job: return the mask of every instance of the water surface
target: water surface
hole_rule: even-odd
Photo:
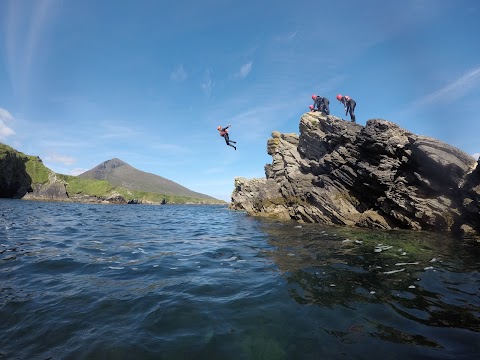
[[[252,218],[221,206],[182,206],[96,205],[0,200],[0,359],[384,359],[474,359],[480,352],[480,254],[478,242],[460,240],[444,234],[402,231],[374,231],[283,222]]]

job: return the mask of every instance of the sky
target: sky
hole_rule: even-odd
[[[440,139],[478,158],[480,151],[480,2],[472,0],[406,0],[402,1],[352,0],[335,1],[187,0],[0,0],[0,141],[26,154],[39,156],[47,167],[58,173],[77,175],[113,158],[119,158],[137,169],[170,179],[194,191],[230,202],[235,177],[265,177],[264,166],[273,160],[267,153],[267,141],[273,131],[298,134],[300,118],[312,103],[312,93],[330,98],[331,114],[346,119],[343,108],[335,99],[336,94],[350,95],[356,102],[356,122],[364,126],[367,120],[377,118],[389,120],[414,133]],[[237,141],[237,150],[227,146],[216,127],[229,125],[231,139]]]

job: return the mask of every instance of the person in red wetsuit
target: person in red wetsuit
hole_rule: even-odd
[[[351,98],[348,96],[343,96],[339,93],[336,97],[336,99],[344,105],[345,115],[350,114],[351,120],[352,122],[356,122],[354,111],[356,106],[356,102]]]
[[[225,141],[227,145],[233,147],[236,151],[236,146],[235,146],[230,143],[236,144],[236,141],[230,140],[229,138],[228,129],[231,125],[231,124],[224,128],[221,127],[223,126],[218,126],[217,129],[220,133],[220,136],[224,137]]]

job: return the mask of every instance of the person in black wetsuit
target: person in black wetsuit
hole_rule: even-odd
[[[351,118],[351,122],[356,122],[354,111],[356,106],[356,102],[351,98],[348,96],[343,96],[339,93],[336,97],[336,99],[344,105],[345,114],[346,116],[348,112],[349,113]]]
[[[325,97],[318,96],[314,94],[313,96],[312,94],[312,100],[314,100],[314,102],[313,109],[319,111],[320,111],[328,115],[330,114],[329,107],[329,100]]]
[[[233,147],[236,151],[236,146],[235,146],[230,143],[236,144],[236,141],[230,140],[229,138],[228,129],[231,125],[231,124],[224,128],[221,127],[223,126],[218,126],[217,129],[220,133],[220,136],[224,137],[225,141],[227,145]]]

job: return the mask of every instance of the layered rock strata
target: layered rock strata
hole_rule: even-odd
[[[466,233],[480,233],[480,167],[473,157],[452,146],[433,138],[416,135],[389,121],[378,119],[370,120],[363,126],[319,113],[305,113],[300,120],[300,135],[274,132],[267,143],[267,151],[273,158],[272,163],[265,166],[266,178],[254,179],[236,178],[230,208],[240,210],[246,210],[250,215],[265,216],[311,222],[390,229],[395,228],[422,230],[459,231]]]

